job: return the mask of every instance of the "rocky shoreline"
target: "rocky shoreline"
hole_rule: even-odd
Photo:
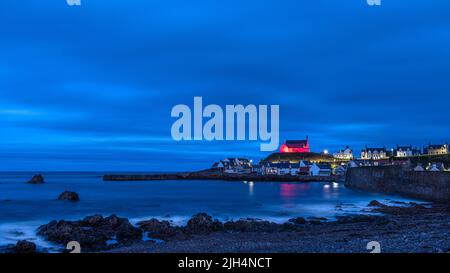
[[[381,252],[390,253],[450,253],[450,207],[446,205],[435,205],[428,207],[412,203],[399,206],[389,206],[371,203],[372,207],[371,212],[383,213],[383,215],[358,215],[339,217],[334,222],[323,218],[294,218],[283,224],[277,224],[265,221],[246,219],[233,222],[225,222],[222,227],[216,223],[211,226],[220,230],[203,230],[189,235],[174,233],[165,234],[166,229],[150,229],[154,236],[158,234],[165,238],[165,243],[150,241],[114,248],[105,252],[126,253],[158,253],[178,252],[189,253],[196,252],[233,253],[239,252],[268,253],[276,252],[281,253],[291,252],[298,253],[368,253],[367,244],[372,241],[380,242]]]
[[[106,217],[95,215],[76,221],[53,221],[38,228],[37,233],[46,240],[64,246],[70,241],[78,241],[82,247],[82,252],[110,252],[127,253],[180,252],[292,252],[306,253],[317,252],[336,253],[367,252],[367,242],[376,241],[380,243],[382,252],[450,252],[450,205],[434,204],[430,207],[413,203],[400,203],[396,206],[388,206],[374,200],[369,204],[365,214],[342,216],[332,220],[312,217],[308,218],[297,217],[281,224],[255,219],[244,219],[222,222],[205,213],[198,213],[191,218],[185,226],[174,226],[168,221],[153,219],[138,222],[135,227],[126,219],[113,215]],[[10,251],[23,249],[34,250],[33,246],[23,241]]]

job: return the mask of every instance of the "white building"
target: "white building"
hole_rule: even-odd
[[[226,173],[251,173],[252,171],[252,161],[248,159],[242,158],[227,158],[225,159],[220,161],[214,164],[213,167],[214,168],[221,170]]]
[[[312,163],[310,161],[302,160],[299,163],[299,168],[298,175],[302,175],[309,176],[310,174],[310,168],[312,165]]]
[[[427,145],[429,146],[423,149],[426,150],[426,154],[431,155],[439,155],[448,154],[449,152],[449,146],[446,142],[446,144],[432,145]]]
[[[436,172],[441,171],[445,171],[445,169],[444,164],[440,163],[434,163],[429,166],[428,166],[427,170],[430,171]]]
[[[345,166],[339,165],[341,166],[337,166],[333,171],[335,176],[336,175],[345,175],[347,168]]]
[[[326,164],[318,164],[314,163],[310,168],[310,175],[313,176],[331,176],[332,174],[332,169],[330,165]]]
[[[291,174],[291,164],[287,163],[278,163],[277,170],[277,175],[287,175]]]
[[[355,161],[351,161],[347,163],[347,168],[354,168],[359,167],[358,163],[355,162]]]
[[[398,146],[394,149],[393,150],[393,156],[396,157],[408,157],[421,155],[421,151],[416,148],[413,148],[412,145],[408,146],[402,146],[396,145]]]
[[[440,171],[436,164],[431,164],[433,165],[429,166],[427,170],[429,171],[436,172]]]
[[[361,151],[361,159],[366,160],[373,160],[386,159],[388,158],[386,148],[368,148],[366,145],[366,148]]]
[[[334,157],[335,158],[339,160],[352,160],[353,158],[353,151],[348,147],[350,146],[345,146],[347,147],[343,150],[341,150],[333,155]]]

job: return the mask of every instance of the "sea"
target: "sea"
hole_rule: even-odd
[[[205,212],[220,220],[234,220],[242,218],[252,218],[268,220],[280,223],[294,217],[323,217],[332,219],[340,215],[367,213],[367,204],[374,199],[387,203],[416,201],[395,196],[355,191],[346,188],[342,183],[328,182],[295,183],[242,181],[192,180],[144,181],[132,182],[109,182],[101,180],[105,172],[53,172],[43,173],[46,183],[38,185],[25,183],[36,173],[24,172],[0,172],[0,247],[14,244],[19,240],[29,240],[35,242],[39,247],[51,249],[55,246],[36,235],[36,228],[53,220],[77,220],[93,214],[100,214],[106,216],[113,214],[130,219],[132,223],[151,218],[156,218],[170,221],[175,225],[183,225],[193,215],[199,212]],[[57,201],[59,194],[66,190],[78,192],[80,198],[80,202]]]

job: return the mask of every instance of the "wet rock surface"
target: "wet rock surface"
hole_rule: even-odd
[[[34,175],[27,183],[32,184],[41,184],[45,183],[44,178],[41,174],[36,174],[38,175]]]
[[[195,215],[188,221],[188,222],[185,228],[185,232],[189,234],[207,234],[209,233],[223,230],[223,224],[219,221],[216,219],[212,220],[214,219],[209,215],[205,213],[199,213]]]
[[[137,224],[143,231],[147,232],[147,235],[149,238],[166,240],[182,233],[182,229],[177,227],[171,226],[170,222],[168,221],[160,221],[156,219],[149,219],[151,220],[138,222]]]
[[[334,220],[294,218],[283,224],[278,224],[250,219],[224,222],[224,231],[189,236],[181,239],[172,239],[160,244],[141,242],[128,247],[122,247],[111,250],[111,252],[175,252],[179,253],[206,252],[224,253],[245,252],[298,252],[309,253],[313,252],[332,253],[367,253],[367,244],[371,241],[376,241],[380,243],[382,253],[395,253],[450,252],[450,210],[448,205],[435,205],[431,208],[426,208],[410,203],[400,207],[382,206],[387,213],[383,215],[357,215],[341,216]],[[377,212],[378,207],[374,207],[372,212]],[[317,221],[321,223],[317,225],[310,221]]]
[[[100,215],[89,216],[79,221],[53,221],[39,228],[38,233],[50,241],[64,244],[73,240],[80,242],[84,251],[133,252],[348,252],[367,252],[367,243],[371,241],[379,241],[383,252],[450,252],[450,207],[446,205],[435,205],[428,207],[414,203],[406,203],[399,207],[386,205],[373,207],[371,211],[377,214],[339,216],[334,220],[323,218],[293,218],[282,224],[256,219],[247,218],[223,223],[204,213],[195,214],[184,226],[174,226],[167,220],[151,219],[137,223],[138,228],[131,225],[128,220],[114,215],[104,218]],[[141,240],[144,231],[150,239],[163,239],[164,243],[145,242]],[[113,239],[117,241],[116,245],[108,246],[107,241]],[[380,209],[384,214],[380,215]]]
[[[12,252],[19,253],[35,253],[36,251],[36,244],[33,243],[25,240],[20,240],[22,241],[18,241],[14,247],[11,248]]]
[[[371,207],[381,207],[385,205],[376,200],[373,200],[369,202],[368,206]]]
[[[304,219],[306,218],[301,217],[297,217],[297,218],[288,219],[290,220],[287,222],[297,225],[303,225],[307,223],[308,222]]]
[[[404,203],[404,206],[390,206],[384,205],[373,209],[373,211],[388,214],[395,215],[410,214],[408,215],[419,214],[425,214],[432,211],[432,209],[426,207],[426,206],[418,204],[414,202],[409,202],[411,203]],[[437,205],[434,207],[437,208],[441,206]]]
[[[108,246],[107,242],[110,240],[114,240],[118,242],[118,244],[126,244],[140,241],[142,237],[142,230],[135,227],[125,218],[120,218],[114,215],[104,218],[99,215],[93,215],[79,221],[66,221],[62,220],[58,221],[53,221],[38,228],[38,235],[42,236],[49,241],[65,245],[71,241],[78,241],[84,250],[98,250],[107,248]]]
[[[240,232],[274,232],[283,229],[283,226],[278,224],[267,221],[258,220],[252,219],[240,219],[242,220],[233,221],[229,221],[224,224],[224,226],[227,231]]]
[[[75,192],[67,191],[65,191],[59,195],[58,200],[63,201],[67,201],[76,202],[80,200],[79,195]]]

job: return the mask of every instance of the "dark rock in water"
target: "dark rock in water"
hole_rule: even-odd
[[[41,174],[36,174],[38,175],[34,175],[27,183],[32,184],[41,184],[45,183],[44,178]]]
[[[36,246],[34,243],[24,240],[20,240],[22,241],[18,241],[14,247],[11,249],[15,252],[20,253],[32,253],[36,252]]]
[[[59,195],[58,200],[66,201],[70,201],[75,202],[81,200],[76,192],[66,191],[65,191]]]
[[[65,245],[70,241],[78,241],[83,249],[92,250],[98,250],[107,248],[107,241],[113,239],[117,240],[119,244],[126,244],[136,242],[142,240],[142,231],[139,229],[132,226],[126,218],[120,218],[114,215],[104,218],[98,215],[90,216],[80,221],[53,221],[38,228],[38,235],[40,235],[52,242],[59,243]]]
[[[324,217],[308,217],[308,219],[315,221],[327,221],[328,219]]]
[[[188,222],[185,228],[185,232],[189,234],[203,234],[218,231],[223,230],[223,224],[219,221],[217,219],[213,220],[212,217],[205,213],[197,213],[199,214],[194,215]]]
[[[275,223],[267,221],[264,221],[248,219],[247,220],[229,221],[224,224],[225,229],[229,231],[244,232],[273,232],[279,230],[281,226]]]
[[[369,202],[368,206],[371,207],[381,207],[385,205],[376,200],[373,200]]]
[[[308,217],[308,223],[314,225],[319,225],[328,220],[327,218],[321,217]]]
[[[405,207],[403,206],[390,206],[384,205],[380,207],[372,209],[374,211],[389,214],[396,215],[409,214],[407,215],[420,214],[427,213],[430,209],[424,206],[414,203],[410,203],[410,205]]]
[[[147,221],[142,221],[136,224],[140,227],[140,228],[146,232],[148,232],[148,236],[149,238],[166,240],[176,235],[181,233],[181,232],[180,228],[174,227],[171,226],[169,221],[160,221],[156,219],[151,219]]]
[[[97,215],[89,216],[85,217],[81,222],[84,226],[94,227],[98,226],[102,224],[104,219],[102,215],[96,214]]]
[[[299,217],[290,219],[289,220],[288,222],[298,225],[306,224],[306,220],[302,217]]]
[[[107,228],[111,228],[115,232],[115,236],[118,242],[125,243],[132,241],[141,240],[142,238],[142,232],[140,229],[136,228],[125,218],[119,218],[114,215],[112,215],[104,219],[107,224]]]

